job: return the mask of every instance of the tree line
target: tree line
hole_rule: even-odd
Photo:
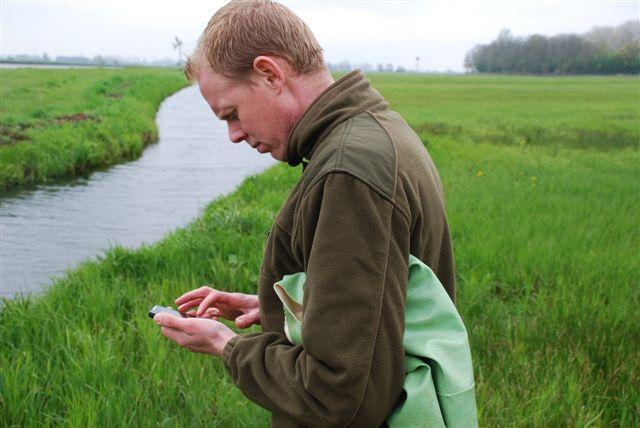
[[[548,37],[536,34],[526,37],[514,37],[508,29],[502,30],[497,39],[488,44],[479,44],[467,53],[464,62],[464,68],[471,72],[490,73],[564,74],[640,74],[640,20],[631,20],[617,27],[595,27],[584,35],[567,34]]]
[[[146,66],[164,67],[176,65],[176,60],[167,58],[150,60],[143,59],[136,57],[126,57],[97,55],[90,58],[85,56],[61,56],[51,57],[46,52],[41,55],[25,54],[17,54],[4,56],[0,56],[0,62],[9,63],[43,64],[41,65],[54,64],[68,65],[105,66],[133,66],[137,65]]]

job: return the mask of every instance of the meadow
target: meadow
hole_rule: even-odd
[[[639,279],[640,275],[640,131],[639,78],[599,77],[392,76],[371,75],[372,83],[418,132],[438,166],[444,186],[456,260],[458,284],[457,306],[468,329],[474,362],[480,426],[638,426],[640,419]],[[282,164],[246,180],[234,193],[211,202],[202,217],[156,244],[131,251],[118,247],[68,273],[41,296],[5,301],[0,316],[0,364],[3,373],[0,394],[0,424],[4,426],[184,426],[249,427],[268,425],[268,413],[251,403],[233,386],[219,359],[191,353],[166,340],[146,314],[153,304],[171,305],[181,293],[206,283],[221,289],[255,293],[263,245],[275,214],[302,171]]]
[[[155,123],[155,115],[161,101],[188,83],[179,69],[138,68],[110,69],[105,68],[48,70],[32,69],[2,70],[0,90],[0,190],[50,181],[54,179],[85,174],[91,171],[138,157],[147,145],[157,141],[158,135]]]

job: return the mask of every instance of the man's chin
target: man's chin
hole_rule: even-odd
[[[286,159],[284,155],[283,154],[276,151],[271,151],[270,154],[273,159],[283,162],[286,162]]]

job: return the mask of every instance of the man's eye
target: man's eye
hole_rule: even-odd
[[[236,120],[238,119],[237,110],[235,110],[228,115],[228,120]]]

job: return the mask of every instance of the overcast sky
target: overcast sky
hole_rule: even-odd
[[[353,63],[391,63],[413,69],[416,65],[415,58],[420,56],[420,69],[439,71],[452,70],[461,71],[465,53],[477,43],[487,43],[495,39],[502,28],[509,28],[515,36],[537,34],[583,33],[595,26],[614,26],[631,19],[639,19],[640,1],[342,1],[282,1],[306,21],[324,48],[326,62],[338,62],[348,60]],[[168,57],[178,59],[171,43],[175,35],[181,38],[187,51],[191,49],[211,16],[225,1],[176,0],[172,1],[148,0],[29,1],[19,0],[1,0],[0,55],[24,53],[41,55],[44,51],[52,57],[60,55],[114,55],[126,57],[138,57],[149,60]]]

